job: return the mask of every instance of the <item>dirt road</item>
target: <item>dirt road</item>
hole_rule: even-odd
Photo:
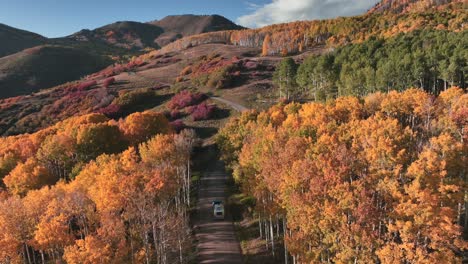
[[[235,110],[240,112],[247,111],[248,109],[248,108],[244,106],[234,102],[228,100],[223,98],[217,97],[211,97],[211,99],[218,101],[227,105],[231,107]]]
[[[217,161],[202,177],[199,190],[198,213],[198,217],[196,233],[198,244],[198,263],[203,263],[238,264],[242,263],[242,256],[239,243],[237,241],[231,216],[226,206],[226,216],[225,220],[214,220],[212,216],[213,214],[211,204],[212,201],[217,200],[225,201],[225,192],[228,176],[225,172],[223,162]]]

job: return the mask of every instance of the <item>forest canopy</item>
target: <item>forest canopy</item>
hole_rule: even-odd
[[[101,114],[93,114],[71,118],[36,133],[0,138],[0,176],[6,189],[0,195],[0,263],[15,263],[60,262],[64,260],[68,263],[168,263],[176,260],[182,262],[192,245],[187,210],[190,204],[190,160],[196,137],[193,131],[185,130],[176,135],[163,114],[148,111],[134,113],[119,121],[111,120]]]
[[[330,53],[308,57],[299,65],[287,57],[277,68],[275,81],[280,90],[280,94],[290,97],[306,97],[319,101],[340,96],[363,96],[370,93],[379,92],[388,92],[392,90],[402,91],[410,87],[416,87],[421,88],[430,93],[437,94],[449,87],[456,86],[463,88],[467,88],[468,54],[468,35],[466,31],[460,32],[430,31],[416,31],[387,39],[372,38],[364,42],[339,48]],[[290,65],[291,70],[284,71],[285,64]]]
[[[468,204],[466,200],[467,174],[466,168],[468,153],[466,128],[468,117],[468,96],[461,88],[451,88],[436,97],[419,89],[410,89],[403,92],[392,91],[387,94],[377,92],[363,98],[353,97],[343,97],[323,103],[292,104],[280,104],[262,112],[250,111],[233,120],[222,129],[217,141],[223,152],[223,158],[233,171],[235,180],[244,193],[255,199],[255,213],[267,233],[274,223],[282,222],[286,227],[282,229],[285,247],[296,260],[302,263],[437,263],[461,263],[463,250],[467,249],[468,245],[462,234],[468,235]],[[268,240],[274,250],[274,240]]]

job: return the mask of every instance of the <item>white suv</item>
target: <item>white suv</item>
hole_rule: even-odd
[[[225,212],[223,203],[220,201],[214,201],[212,202],[213,210],[213,217],[216,219],[224,219],[225,215]]]

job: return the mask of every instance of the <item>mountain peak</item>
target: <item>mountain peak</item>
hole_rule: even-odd
[[[155,25],[164,29],[164,34],[156,41],[161,47],[179,38],[203,33],[224,30],[234,30],[245,29],[230,20],[220,15],[200,15],[186,14],[184,15],[175,15],[167,16],[160,20],[149,22],[149,24]]]
[[[130,49],[141,49],[146,47],[155,48],[164,46],[180,38],[193,35],[209,32],[225,30],[232,30],[243,29],[243,27],[237,25],[225,17],[218,15],[197,15],[188,14],[184,15],[175,15],[167,16],[162,19],[144,23],[129,21],[120,21],[91,30],[83,30],[68,37],[80,41],[94,41],[98,40],[118,47]]]

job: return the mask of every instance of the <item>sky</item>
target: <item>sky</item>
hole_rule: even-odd
[[[146,22],[160,19],[168,15],[193,14],[219,14],[237,23],[250,28],[260,27],[271,24],[301,20],[321,19],[362,14],[379,0],[129,0],[125,1],[121,0],[0,0],[0,23],[37,33],[47,37],[61,37],[69,35],[82,29],[94,29],[118,21],[131,21]]]

